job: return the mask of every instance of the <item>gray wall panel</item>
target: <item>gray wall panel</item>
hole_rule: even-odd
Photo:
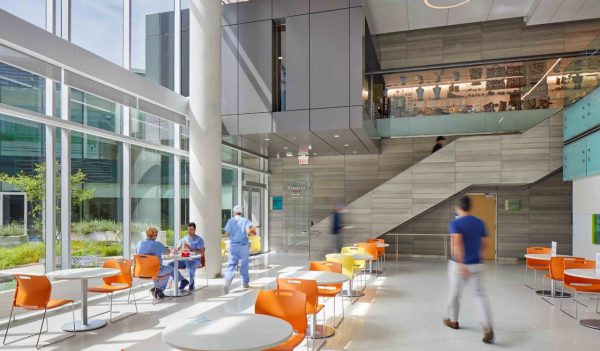
[[[299,110],[295,111],[273,112],[273,132],[277,133],[304,132],[309,130],[310,122],[310,114],[309,110]]]
[[[238,28],[237,24],[232,26],[227,26],[222,28],[222,44],[221,48],[222,52],[222,60],[221,75],[222,79],[221,112],[222,115],[238,114],[238,58],[237,54],[238,46]]]
[[[309,13],[309,0],[273,0],[273,18],[282,18],[304,14]]]
[[[310,0],[310,12],[316,12],[334,10],[341,9],[349,7],[349,0]]]
[[[349,106],[349,10],[344,10],[310,14],[310,67],[310,88],[311,108]]]
[[[243,24],[239,24],[239,52],[238,56],[239,64],[239,114],[249,113],[266,112],[272,111],[272,22],[269,20]]]
[[[352,7],[364,6],[363,5],[363,0],[350,0],[349,2],[349,6]]]
[[[286,81],[286,106],[287,110],[291,110],[306,109],[310,107],[310,76],[306,73],[310,71],[310,64],[309,47],[310,43],[309,34],[309,15],[304,15],[300,16],[290,17],[286,20],[286,45],[285,49],[286,59],[286,70],[287,74]]]
[[[310,111],[310,126],[311,130],[328,130],[349,129],[350,125],[349,116],[350,112],[348,107],[341,107],[338,108],[314,109]]]
[[[272,0],[253,0],[251,1],[244,1],[238,3],[238,11],[239,23],[244,23],[256,21],[266,20],[272,18]]]
[[[238,129],[238,116],[236,115],[229,115],[227,116],[222,116],[222,134],[225,135],[237,135],[239,134]]]
[[[222,3],[222,26],[237,24],[238,22],[238,3],[234,3],[226,4]]]
[[[365,15],[362,7],[350,8],[350,11],[350,62],[350,106],[362,105],[363,101],[362,98],[364,59],[364,35]]]
[[[239,135],[250,134],[255,134],[272,133],[272,117],[271,113],[257,113],[253,114],[240,115],[238,120],[239,126]]]

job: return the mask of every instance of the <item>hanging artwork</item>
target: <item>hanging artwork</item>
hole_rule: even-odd
[[[600,214],[593,214],[592,217],[592,243],[596,245],[600,245]]]

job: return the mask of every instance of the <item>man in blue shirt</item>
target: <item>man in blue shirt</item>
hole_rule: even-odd
[[[233,211],[234,217],[229,219],[225,227],[225,231],[228,236],[230,241],[229,248],[229,260],[225,272],[225,285],[223,289],[224,293],[228,293],[238,262],[240,265],[240,273],[242,277],[242,284],[243,288],[249,288],[249,275],[248,271],[249,245],[248,235],[256,235],[256,230],[253,226],[252,222],[242,216],[244,209],[240,206],[234,206]]]
[[[156,240],[158,235],[158,228],[151,227],[146,232],[147,238],[139,242],[135,251],[139,254],[143,254],[157,256],[159,259],[161,267],[159,275],[160,277],[156,283],[154,288],[150,289],[150,293],[157,298],[164,298],[165,296],[163,292],[167,285],[170,275],[173,271],[173,267],[162,265],[162,255],[168,255],[171,251],[160,242]]]
[[[187,226],[188,235],[186,237],[182,238],[176,248],[178,252],[187,251],[191,254],[198,254],[203,256],[205,252],[205,245],[203,240],[200,236],[196,235],[196,225],[194,222],[190,222]],[[201,256],[200,258],[185,261],[181,260],[178,261],[178,269],[182,269],[187,268],[190,280],[185,279],[181,279],[179,289],[182,290],[189,284],[189,291],[194,291],[196,269],[200,267],[201,263]],[[174,261],[169,264],[172,268],[174,265]],[[172,275],[174,280],[174,272]]]
[[[453,329],[459,329],[458,319],[460,302],[463,285],[470,282],[474,293],[474,303],[479,311],[480,321],[484,331],[483,343],[494,343],[494,333],[492,327],[490,307],[482,281],[483,270],[484,266],[481,262],[481,254],[484,248],[486,233],[485,223],[480,219],[470,214],[471,202],[469,197],[463,196],[458,201],[455,206],[457,218],[449,223],[449,232],[451,236],[453,254],[448,264],[449,288],[447,315],[443,322],[447,326]]]

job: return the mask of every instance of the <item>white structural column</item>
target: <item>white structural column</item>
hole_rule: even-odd
[[[56,129],[53,126],[45,125],[45,154],[46,172],[45,176],[46,180],[45,188],[44,225],[45,257],[45,269],[46,273],[55,270],[56,252],[55,254],[56,240],[55,232],[56,228],[56,200],[55,177],[55,133]]]
[[[190,11],[190,154],[190,220],[196,222],[200,233],[205,233],[207,271],[210,276],[219,276],[221,271],[220,241],[221,237],[221,83],[221,1],[192,0]]]
[[[121,187],[122,209],[122,234],[123,258],[131,258],[131,204],[131,145],[128,143],[122,143],[121,167],[122,171]],[[131,0],[123,0],[124,15],[123,20],[123,50],[124,54],[123,61],[123,67],[130,70],[130,37],[130,22]],[[130,123],[131,109],[123,105],[122,134],[126,136],[130,136]]]
[[[71,267],[71,186],[70,184],[71,180],[71,132],[65,128],[61,128],[60,132],[61,138],[61,155],[60,162],[61,166],[60,181],[61,186],[60,190],[61,196],[60,198],[61,216],[60,230],[61,234],[61,269],[67,269]],[[61,86],[61,119],[68,121],[70,113],[70,90],[68,86],[63,83]],[[64,69],[62,72],[62,80],[64,83]]]

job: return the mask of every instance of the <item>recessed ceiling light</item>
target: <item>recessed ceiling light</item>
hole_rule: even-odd
[[[268,138],[265,138],[264,141],[269,141],[272,139]]]
[[[341,137],[339,136],[341,135],[336,134],[332,137],[337,138]]]
[[[287,150],[289,148],[287,147],[283,147],[284,150]]]
[[[433,4],[431,3],[437,1],[435,0],[423,0],[426,6],[427,6],[434,9],[448,9],[457,7],[465,4],[469,2],[471,1],[469,0],[455,0],[456,2],[455,4],[443,5],[439,5]]]
[[[283,60],[283,57],[279,56],[278,58],[279,60]]]
[[[351,145],[347,144],[344,144],[345,147],[349,147]]]

